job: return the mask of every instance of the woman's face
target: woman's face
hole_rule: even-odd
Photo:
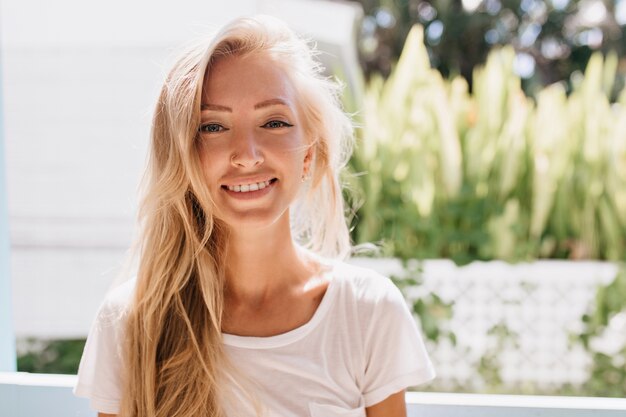
[[[289,207],[296,197],[301,186],[303,177],[310,163],[312,149],[307,142],[297,111],[295,90],[285,71],[266,54],[256,53],[242,57],[232,56],[217,60],[204,80],[199,138],[199,154],[206,182],[215,204],[215,215],[233,228],[270,226],[280,219],[288,221]]]

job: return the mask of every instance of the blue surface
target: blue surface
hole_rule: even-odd
[[[442,396],[434,393],[421,398],[408,398],[408,417],[585,417],[626,417],[626,400],[620,399],[568,397],[553,397],[558,401],[548,404],[539,397],[521,397],[489,395],[458,394],[446,394]],[[98,414],[89,408],[88,400],[73,396],[72,387],[75,383],[75,377],[34,374],[0,373],[0,417],[94,417]],[[518,398],[514,401],[510,401],[506,398]]]
[[[94,417],[98,414],[89,408],[88,400],[73,396],[71,387],[19,385],[5,384],[0,383],[0,417]]]
[[[552,408],[528,407],[511,407],[489,406],[445,405],[436,405],[408,404],[408,410],[407,417],[422,417],[426,416],[431,417],[626,417],[626,410],[599,410]]]
[[[16,361],[15,340],[13,326],[12,303],[11,278],[10,276],[9,237],[5,166],[4,143],[3,108],[2,73],[2,66],[0,61],[0,371],[16,371]]]

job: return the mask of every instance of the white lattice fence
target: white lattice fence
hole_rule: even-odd
[[[432,260],[423,262],[422,285],[404,290],[409,299],[422,297],[432,292],[446,302],[453,302],[453,318],[440,324],[456,335],[456,345],[444,338],[437,343],[428,343],[430,353],[437,369],[438,377],[432,388],[440,390],[460,389],[480,392],[489,391],[494,386],[519,393],[554,392],[567,385],[575,387],[583,383],[588,377],[591,359],[579,345],[570,342],[571,336],[581,330],[581,318],[594,298],[597,286],[611,282],[619,269],[614,264],[599,262],[540,261],[513,265],[502,262],[476,262],[460,268],[447,260]],[[402,275],[402,268],[397,261],[360,259],[353,262],[370,266],[387,275]],[[626,337],[626,329],[618,329],[611,337],[597,342],[609,351],[619,337]]]

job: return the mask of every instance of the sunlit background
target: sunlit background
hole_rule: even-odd
[[[123,270],[126,252],[133,238],[138,186],[146,154],[152,109],[164,74],[180,46],[237,16],[264,12],[281,18],[317,44],[329,75],[345,81],[345,108],[355,115],[358,143],[346,180],[355,192],[350,201],[357,208],[351,219],[353,241],[379,243],[379,259],[356,259],[392,276],[404,293],[424,334],[439,376],[425,391],[545,394],[626,397],[626,170],[626,0],[333,1],[297,0],[206,2],[108,2],[1,0],[0,6],[3,118],[11,251],[12,314],[18,349],[18,369],[32,372],[75,373],[89,325],[103,296]]]

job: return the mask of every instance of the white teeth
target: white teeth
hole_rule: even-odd
[[[263,189],[270,185],[270,180],[262,182],[247,184],[231,186],[227,186],[227,187],[230,191],[239,192],[244,192],[257,191],[261,189]]]

